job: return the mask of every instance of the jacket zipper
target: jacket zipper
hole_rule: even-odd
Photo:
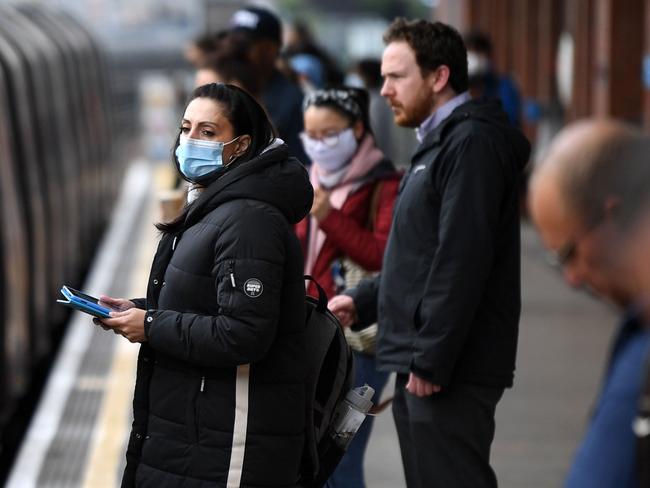
[[[191,403],[191,410],[188,408],[187,415],[187,435],[191,443],[197,443],[200,436],[200,421],[201,403],[202,395],[205,389],[205,376],[201,376],[198,389],[197,390],[191,389],[191,395],[190,399]],[[193,379],[192,383],[196,384]]]
[[[194,411],[194,438],[197,443],[200,436],[201,414],[201,396],[205,390],[205,376],[203,375],[200,382],[199,393],[195,396]]]

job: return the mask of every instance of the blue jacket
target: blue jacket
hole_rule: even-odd
[[[566,488],[615,488],[638,487],[638,482],[635,461],[635,448],[636,438],[632,429],[632,424],[636,414],[643,381],[645,359],[648,353],[650,341],[650,332],[642,329],[639,320],[630,314],[620,328],[613,348],[603,386],[586,434],[577,452],[566,482]]]

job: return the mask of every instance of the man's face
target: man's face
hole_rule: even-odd
[[[556,182],[554,175],[543,174],[535,181],[530,193],[530,205],[531,215],[546,247],[557,256],[566,282],[573,287],[583,287],[588,288],[619,306],[625,307],[630,304],[631,298],[628,284],[625,279],[625,274],[620,272],[620,247],[616,244],[620,238],[614,224],[610,219],[603,217],[588,223],[567,209]]]
[[[264,70],[267,70],[273,67],[278,56],[279,50],[277,43],[267,39],[253,39],[250,44],[249,53],[249,58],[254,65]]]
[[[417,127],[432,113],[435,103],[435,95],[433,89],[433,80],[435,72],[430,73],[423,78],[420,68],[416,62],[415,53],[406,42],[399,41],[389,43],[384,51],[382,59],[381,70],[384,81],[381,93],[387,100],[392,109],[395,121],[399,126]]]
[[[232,31],[229,40],[237,50],[244,49],[247,55],[248,59],[264,76],[270,72],[275,65],[276,60],[278,56],[280,47],[276,41],[266,38],[253,35],[244,31]]]
[[[625,268],[623,272],[630,276],[635,280],[637,288],[636,292],[635,299],[645,317],[646,323],[650,325],[650,260],[647,255],[650,249],[650,208],[643,210],[642,215],[627,233],[622,251]]]

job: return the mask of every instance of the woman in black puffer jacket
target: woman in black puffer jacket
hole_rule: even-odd
[[[132,301],[102,296],[104,303],[124,310],[101,322],[134,342],[141,342],[134,401],[134,419],[122,486],[245,487],[298,487],[305,429],[305,300],[302,251],[291,227],[309,213],[313,195],[308,176],[300,162],[289,156],[286,145],[275,137],[273,128],[260,104],[242,90],[231,85],[211,84],[197,88],[185,111],[174,157],[180,175],[200,188],[199,195],[172,224],[158,225],[163,234],[152,267],[146,299]]]

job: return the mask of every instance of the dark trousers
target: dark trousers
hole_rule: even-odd
[[[497,487],[496,476],[489,463],[490,449],[494,436],[495,426],[494,417],[496,405],[503,394],[503,388],[494,388],[463,384],[451,386],[436,394],[421,398],[407,392],[405,388],[409,376],[405,374],[398,374],[396,378],[393,413],[399,439],[406,481],[408,488],[493,488]]]

